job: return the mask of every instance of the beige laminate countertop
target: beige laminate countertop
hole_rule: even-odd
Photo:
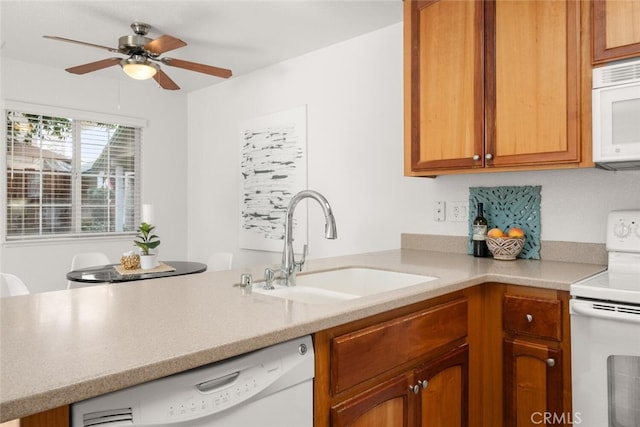
[[[604,270],[604,265],[529,260],[501,261],[474,258],[467,255],[417,250],[401,249],[309,261],[306,271],[328,270],[347,266],[358,266],[436,276],[437,280],[385,293],[338,303],[310,305],[253,293],[243,296],[240,288],[233,286],[244,272],[252,272],[255,278],[261,277],[263,268],[224,271],[90,287],[0,299],[0,422],[36,413],[203,365],[348,322],[486,282],[496,282],[568,290],[570,284]]]

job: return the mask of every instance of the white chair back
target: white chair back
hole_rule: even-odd
[[[228,270],[232,268],[233,253],[225,252],[214,252],[209,258],[207,262],[207,271],[215,271]]]
[[[9,296],[26,295],[30,293],[27,287],[20,278],[12,274],[6,273],[0,273],[1,288],[0,292],[0,296]]]
[[[73,256],[70,269],[71,271],[90,267],[94,267],[107,265],[111,263],[108,257],[104,253],[100,252],[89,252],[85,253],[79,253]],[[77,283],[72,281],[68,281],[67,289],[71,289],[77,287]]]

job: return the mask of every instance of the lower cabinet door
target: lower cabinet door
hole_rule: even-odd
[[[433,360],[415,371],[415,381],[420,389],[419,400],[417,411],[418,425],[433,427],[468,427],[468,348],[466,344],[461,347]]]
[[[411,427],[415,424],[410,420],[414,416],[410,406],[410,399],[409,388],[411,377],[411,372],[389,380],[365,392],[359,394],[331,408],[331,426],[336,427],[348,426],[355,427]]]
[[[546,425],[546,420],[555,420],[562,419],[563,406],[562,393],[562,351],[542,344],[517,339],[513,340],[506,339],[503,344],[504,378],[504,407],[505,427],[514,427]]]

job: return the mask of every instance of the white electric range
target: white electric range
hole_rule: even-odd
[[[583,427],[640,427],[640,210],[612,211],[608,217],[607,232],[608,270],[570,286],[570,311],[571,317],[573,421]]]

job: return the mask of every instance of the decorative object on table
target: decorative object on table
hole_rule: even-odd
[[[124,270],[134,270],[140,268],[140,256],[132,251],[128,251],[130,252],[124,253],[121,257],[120,262]]]
[[[240,229],[239,234],[241,248],[278,252],[282,250],[283,228],[287,206],[293,195],[307,188],[306,144],[307,140],[307,112],[306,105],[241,121],[242,141],[240,167],[242,176],[241,183]],[[306,214],[299,214],[294,229],[296,242],[306,243]]]
[[[541,218],[540,210],[541,198],[541,186],[502,186],[500,187],[470,187],[469,206],[476,206],[479,202],[483,203],[485,217],[489,224],[489,228],[498,228],[506,230],[516,227],[523,230],[525,237],[524,245],[518,257],[525,259],[540,259],[540,236],[541,228],[540,224]],[[469,218],[469,233],[471,233],[473,217]],[[472,246],[470,240],[467,253],[472,254]]]
[[[146,270],[154,268],[158,265],[157,258],[157,254],[150,252],[158,247],[161,243],[158,236],[152,233],[155,228],[156,227],[143,221],[138,228],[138,235],[134,241],[134,244],[140,248],[142,252],[140,256],[140,264],[142,269]]]
[[[171,272],[176,271],[176,268],[170,265],[166,264],[162,262],[158,262],[156,266],[149,269],[146,269],[139,267],[136,269],[129,270],[125,269],[122,265],[116,265],[114,268],[119,274],[124,276],[146,274]]]
[[[498,228],[494,228],[489,231],[486,238],[486,242],[489,250],[493,255],[494,259],[501,260],[515,260],[517,256],[521,253],[525,243],[524,231],[518,227],[513,227],[506,233]]]

